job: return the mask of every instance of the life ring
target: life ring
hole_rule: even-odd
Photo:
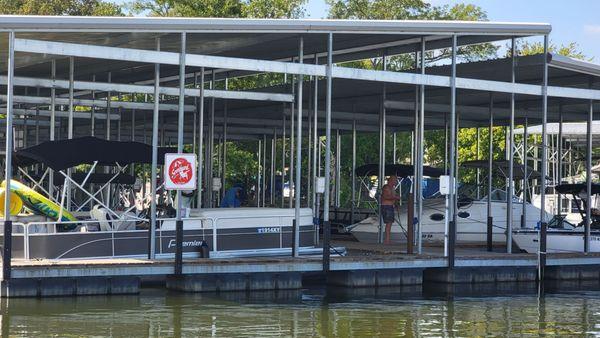
[[[10,187],[11,192],[19,196],[25,206],[36,213],[44,215],[57,221],[60,211],[60,206],[44,196],[25,185],[15,180],[11,180]],[[76,221],[79,220],[69,212],[63,208],[61,219],[59,221],[63,222]],[[6,181],[2,181],[0,184],[0,188],[6,188]]]

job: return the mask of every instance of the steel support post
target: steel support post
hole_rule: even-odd
[[[508,141],[508,158],[509,162],[508,177],[507,211],[506,230],[506,247],[508,253],[512,253],[512,239],[513,217],[513,207],[514,185],[514,170],[513,166],[514,162],[514,135],[515,113],[515,93],[510,93],[510,115]],[[516,64],[516,50],[515,39],[514,36],[511,40],[511,83],[515,84],[516,78],[515,70]]]
[[[204,186],[203,183],[203,176],[204,142],[204,88],[205,70],[203,66],[200,71],[200,96],[198,99],[198,106],[199,112],[198,121],[199,125],[198,128],[199,132],[198,143],[198,166],[197,173],[198,177],[197,186],[197,207],[200,208],[202,207],[202,195]]]
[[[392,164],[397,164],[397,134],[398,133],[394,132],[392,134]]]
[[[227,152],[227,148],[228,126],[228,101],[224,99],[223,106],[223,127],[222,132],[223,130],[222,154],[221,175],[222,185],[221,194],[221,198],[225,197],[226,189],[226,184]],[[225,90],[228,90],[228,80],[226,77],[225,82]],[[263,196],[263,202],[264,200],[264,194]]]
[[[315,207],[317,218],[317,226],[315,234],[315,242],[317,245],[320,241],[319,232],[319,227],[321,226],[320,211],[321,199],[317,198],[315,205]],[[316,175],[321,178],[322,160],[322,150],[323,146],[322,142],[319,141],[317,144],[317,171]]]
[[[91,136],[95,136],[95,112],[96,108],[93,104],[91,107],[90,122]],[[96,99],[96,92],[97,91],[93,90],[91,92],[91,97],[94,102]],[[96,74],[92,75],[92,82],[96,82]]]
[[[267,155],[266,157],[267,151],[267,139],[266,134],[263,134],[263,140],[262,147],[263,145],[262,154],[262,175],[261,173],[262,179],[261,194],[262,194],[261,198],[262,202],[262,207],[266,207],[266,186],[267,168],[266,161]]]
[[[423,202],[422,186],[423,178],[424,145],[425,107],[425,86],[420,84],[419,93],[419,133],[417,163],[417,176],[416,180],[418,189],[416,192],[415,198],[417,205],[417,234],[416,238],[417,244],[417,253],[422,254],[422,230]],[[425,76],[425,58],[426,52],[425,47],[425,39],[421,37],[420,70],[421,74]]]
[[[281,208],[285,207],[284,187],[286,180],[286,143],[286,115],[282,114],[283,118],[282,123],[283,124],[282,131],[282,151],[281,166],[282,164],[281,171]],[[292,188],[288,185],[288,191]],[[285,110],[285,103],[284,105],[284,112]],[[291,198],[291,195],[288,197]]]
[[[488,164],[487,191],[487,250],[492,252],[493,248],[493,222],[492,201],[493,179],[493,158],[494,152],[493,135],[494,121],[493,117],[494,103],[494,97],[493,93],[490,93],[489,114],[488,141]]]
[[[136,110],[132,108],[131,115],[131,138],[130,136],[131,141],[135,142],[136,140],[135,130],[136,126]],[[133,162],[130,167],[130,171],[131,175],[135,177],[135,165]],[[134,95],[135,94],[131,93],[131,100],[133,103],[134,99]]]
[[[325,153],[325,188],[323,200],[323,210],[324,208],[323,219],[323,271],[327,273],[330,269],[330,247],[331,225],[329,219],[330,191],[331,159],[330,149],[331,145],[331,128],[332,98],[332,72],[333,64],[332,60],[333,46],[333,34],[329,32],[328,37],[327,67],[326,90],[326,113],[325,134],[326,138]]]
[[[301,195],[302,151],[302,126],[303,104],[303,75],[298,75],[297,84],[298,88],[297,103],[297,111],[298,109],[296,125],[296,158],[294,195],[295,199],[295,221],[293,229],[293,237],[294,241],[293,246],[293,257],[299,257],[300,235],[300,219]],[[299,46],[299,63],[302,64],[304,56],[304,42],[303,37],[300,37]]]
[[[295,138],[295,128],[296,106],[295,104],[297,100],[296,93],[296,86],[294,81],[294,77],[292,74],[291,79],[291,86],[292,96],[296,98],[295,101],[290,103],[290,145],[289,186],[290,196],[288,202],[288,207],[291,208],[294,206],[294,199],[296,191],[295,188],[295,149],[296,145]],[[293,57],[291,62],[293,63]],[[301,115],[301,112],[298,113]]]
[[[134,109],[132,109],[131,114],[131,138],[130,136],[131,141],[135,142],[136,140],[135,130],[136,126],[136,110]],[[131,99],[133,103],[134,98],[134,94],[131,94]],[[132,166],[132,170],[134,167],[135,166]],[[132,172],[133,174],[133,169]]]
[[[562,183],[563,167],[562,159],[563,157],[563,107],[562,102],[559,106],[559,130],[557,138],[557,179],[554,184],[558,184]],[[554,190],[555,196],[555,201],[557,208],[557,214],[560,215],[562,214],[562,199],[559,193],[558,195],[555,188]]]
[[[271,140],[271,144],[270,167],[270,190],[269,188],[270,194],[269,203],[271,207],[275,206],[274,198],[275,196],[274,191],[275,193],[275,174],[276,150],[277,132],[274,130],[272,139]]]
[[[69,90],[68,94],[69,99],[68,110],[68,139],[73,139],[73,132],[74,128],[73,124],[74,108],[73,99],[74,101],[74,57],[69,57]]]
[[[586,192],[587,190],[586,199],[586,214],[584,234],[584,252],[586,253],[590,252],[590,233],[591,229],[592,195],[592,154],[593,152],[592,135],[593,115],[594,111],[593,106],[593,102],[591,99],[589,102],[589,108],[587,124],[586,141],[587,148],[586,157]]]
[[[106,141],[111,139],[111,98],[112,94],[109,90],[106,95],[107,95],[106,100]],[[104,202],[108,206],[110,206],[110,201],[111,189],[110,185],[106,185],[106,198]],[[108,71],[108,82],[110,83],[112,80],[112,73]],[[110,173],[111,168],[105,166],[105,173]],[[66,190],[69,191],[69,189]]]
[[[258,139],[257,159],[258,167],[257,172],[257,176],[255,193],[256,205],[257,207],[261,207],[261,197],[262,175],[262,139]]]
[[[49,132],[50,142],[55,140],[56,116],[56,107],[55,102],[56,94],[56,90],[53,86],[50,91],[51,92],[50,115],[50,128]],[[50,197],[54,196],[54,170],[49,169],[49,185],[48,190]],[[51,76],[52,80],[56,80],[56,61],[54,58],[51,62]]]
[[[457,35],[452,35],[452,59],[450,85],[450,151],[449,155],[450,165],[450,177],[451,183],[449,186],[449,193],[450,201],[448,210],[449,220],[448,247],[448,268],[454,268],[455,264],[456,223],[456,204],[457,200],[456,195],[456,184],[455,179],[457,171],[457,157],[456,140],[457,136],[456,117],[456,66],[457,44]]]
[[[222,184],[222,170],[221,172],[222,164],[222,143],[223,137],[222,133],[217,136],[216,141],[217,139],[216,144],[215,150],[216,154],[216,161],[217,165],[215,169],[214,170],[221,183],[221,187],[215,192],[215,202],[218,206],[221,200]]]
[[[316,177],[318,176],[317,169],[318,156],[320,156],[318,140],[318,78],[316,75],[314,78],[313,108],[313,128],[312,133],[313,153],[312,160],[313,158],[312,167],[312,175],[311,179],[313,184],[312,195],[312,204],[311,206],[313,210],[313,222],[316,226],[317,235],[316,237],[318,243],[319,211],[317,207],[318,203],[317,201],[318,197],[316,190]],[[318,63],[318,57],[315,53],[315,58],[314,62],[316,66]]]
[[[111,98],[112,94],[110,90],[109,92],[108,90],[106,100],[107,101],[106,106],[106,139],[109,140],[111,139],[111,122],[110,118],[111,112]],[[108,71],[108,82],[109,84],[112,80],[112,73]]]
[[[306,199],[306,207],[311,208],[312,206],[313,188],[312,171],[312,132],[313,126],[312,121],[312,111],[313,113],[312,104],[312,77],[309,76],[308,79],[307,111],[306,115],[307,121],[306,143],[307,161],[306,160],[307,165],[305,170],[306,174],[306,186],[307,188],[305,193]]]
[[[155,245],[156,239],[156,228],[157,222],[156,218],[157,212],[157,182],[158,150],[159,126],[159,115],[160,97],[159,93],[160,89],[160,64],[156,63],[154,66],[154,93],[153,97],[154,105],[152,131],[152,150],[151,183],[151,195],[150,216],[148,252],[148,259],[155,259],[156,249]],[[156,47],[157,51],[160,51],[160,38],[156,38]]]
[[[356,176],[355,172],[356,168],[356,135],[357,137],[356,130],[356,120],[353,120],[352,125],[352,156],[351,163],[352,161],[351,171],[351,213],[350,224],[355,224],[355,214],[356,192]]]
[[[340,203],[341,177],[341,137],[340,130],[336,128],[336,151],[335,180],[335,199],[334,203],[336,219],[337,219],[337,212],[340,207]]]
[[[476,160],[480,160],[481,152],[480,153],[481,137],[480,129],[478,126],[476,129]],[[480,177],[481,172],[480,168],[476,168],[476,173],[477,194],[476,196],[477,200],[481,199],[480,188]]]
[[[35,119],[36,117],[35,126],[35,143],[37,146],[40,142],[39,136],[40,132],[40,111],[39,106],[35,106]],[[40,95],[40,87],[37,87],[36,93],[39,98]],[[38,169],[39,169],[39,165],[40,164],[36,165],[36,174],[39,174]]]
[[[385,177],[385,151],[386,129],[386,109],[384,104],[386,99],[386,85],[385,81],[382,85],[382,90],[380,111],[379,118],[379,163],[378,186],[379,195],[378,200],[379,216],[378,243],[383,243],[384,231],[384,224],[383,219],[381,216],[381,198]],[[387,58],[385,54],[382,57],[382,66],[384,72],[387,68]]]
[[[212,208],[213,206],[213,199],[214,195],[213,188],[213,184],[214,154],[214,142],[215,134],[214,136],[215,122],[215,98],[211,98],[210,105],[210,118],[209,133],[207,157],[206,165],[207,169],[207,176],[206,183],[208,188],[206,194],[207,202],[205,207]],[[215,72],[213,68],[211,75],[210,89],[215,89]]]
[[[420,113],[419,108],[419,100],[420,102],[419,92],[420,86],[415,86],[414,109],[414,128],[412,132],[411,145],[411,163],[413,166],[413,172],[411,188],[411,193],[407,201],[407,254],[413,254],[414,250],[416,233],[415,228],[414,215],[418,213],[417,207],[415,203],[415,199],[418,188],[417,176],[419,171],[418,166],[419,142],[420,138],[419,133],[419,117]],[[415,69],[415,73],[419,73],[420,64],[419,51],[415,51],[414,57]]]
[[[7,109],[6,116],[5,165],[5,181],[10,183],[12,176],[13,133],[13,102],[14,78],[15,54],[14,49],[15,31],[10,31],[8,35],[8,60],[7,69],[8,73],[7,90],[7,98],[6,105]],[[12,222],[10,212],[10,194],[6,193],[4,203],[4,220],[2,270],[2,282],[10,280],[11,276],[12,246]],[[3,289],[6,286],[2,285]]]
[[[73,138],[74,125],[73,127],[74,105],[73,101],[74,99],[74,57],[69,57],[69,97],[68,112],[67,135],[68,140]],[[71,193],[70,180],[65,180],[63,184],[66,186],[66,209],[71,211]],[[72,169],[68,167],[67,171],[67,175],[69,178],[71,177]]]
[[[118,113],[119,118],[117,121],[117,141],[121,141],[121,118],[123,114],[122,113],[122,107],[118,107],[117,111]],[[122,100],[122,95],[120,92],[117,97],[117,101],[121,102]]]
[[[23,124],[20,126],[22,138],[22,143],[18,144],[17,142],[16,147],[27,148],[28,146],[28,128],[29,116],[25,115],[23,118]],[[27,97],[28,94],[28,87],[24,88],[24,93]]]
[[[449,157],[448,159],[449,151],[449,126],[447,114],[444,114],[444,125],[445,123],[444,130],[444,173],[448,175],[449,167]],[[444,233],[445,237],[444,244],[444,256],[447,257],[449,256],[449,245],[448,241],[449,235],[449,214],[448,214],[450,199],[447,194],[445,197]]]
[[[522,148],[524,169],[523,187],[522,185],[523,194],[521,222],[521,226],[522,228],[526,227],[527,215],[527,196],[529,188],[529,185],[528,174],[529,176],[528,167],[528,119],[527,114],[525,117],[523,139],[523,150]]]
[[[538,259],[538,277],[540,281],[544,281],[544,274],[546,263],[547,226],[545,206],[546,193],[545,189],[546,185],[547,163],[547,124],[548,102],[548,62],[547,58],[548,50],[548,35],[544,35],[544,49],[542,98],[542,153],[541,164],[540,191],[540,223]]]
[[[177,136],[177,149],[178,153],[183,153],[183,145],[185,110],[185,71],[186,49],[186,32],[181,32],[181,41],[179,67],[179,98],[178,102],[179,106]],[[183,223],[181,211],[182,207],[182,197],[181,190],[177,190],[176,195],[177,202],[176,219],[176,242],[175,265],[175,274],[178,275],[182,274],[183,262]]]

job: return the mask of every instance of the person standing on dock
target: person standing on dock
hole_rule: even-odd
[[[383,186],[381,198],[381,216],[385,225],[385,235],[384,244],[391,244],[391,227],[395,219],[395,207],[396,203],[400,200],[400,196],[396,194],[395,189],[398,182],[397,176],[393,175],[388,178],[387,183]]]

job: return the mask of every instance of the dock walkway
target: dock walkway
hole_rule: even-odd
[[[164,280],[168,288],[185,291],[219,291],[302,288],[303,276],[322,273],[323,266],[321,256],[304,256],[299,258],[287,257],[263,257],[195,259],[185,259],[182,276],[175,276],[173,261],[169,259],[152,260],[127,258],[113,259],[61,260],[14,260],[11,279],[3,289],[3,296],[42,296],[74,294],[136,293],[144,280]],[[538,255],[525,253],[511,254],[497,251],[488,252],[479,247],[462,247],[457,249],[454,269],[449,269],[441,247],[426,247],[422,255],[407,255],[403,246],[390,246],[341,241],[333,244],[337,246],[346,246],[348,256],[332,255],[330,269],[326,279],[328,284],[356,287],[412,285],[430,282],[455,283],[510,282],[534,282],[537,278]],[[547,255],[546,279],[591,279],[600,280],[600,253],[592,254],[567,253]]]

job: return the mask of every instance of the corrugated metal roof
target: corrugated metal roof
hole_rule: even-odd
[[[331,31],[335,32],[386,33],[400,34],[405,33],[435,33],[525,35],[535,35],[546,34],[551,31],[551,25],[546,23],[477,22],[469,21],[435,21],[415,20],[411,21],[397,20],[341,20],[319,19],[251,19],[229,18],[174,18],[140,17],[87,17],[65,16],[0,16],[0,29],[9,30],[56,30],[60,31],[77,30],[110,31],[144,31],[153,32],[176,31],[255,31],[268,32],[279,31],[318,32]]]
[[[565,56],[557,54],[549,54],[549,62],[550,66],[580,73],[583,73],[596,76],[600,76],[600,65],[594,63]]]

